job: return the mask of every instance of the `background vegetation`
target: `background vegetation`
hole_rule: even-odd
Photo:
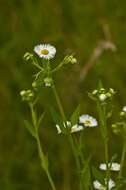
[[[96,88],[99,78],[103,81],[105,87],[114,87],[117,91],[114,109],[115,113],[120,110],[122,106],[126,104],[126,91],[125,87],[126,81],[126,14],[126,4],[125,0],[118,1],[118,0],[52,0],[0,0],[0,62],[1,66],[0,73],[0,154],[0,190],[30,190],[50,189],[46,176],[41,171],[36,146],[32,138],[24,127],[23,119],[29,116],[29,111],[26,105],[22,103],[19,94],[20,90],[30,88],[32,77],[34,70],[29,64],[25,64],[22,58],[26,51],[33,52],[33,48],[36,44],[43,43],[50,43],[57,48],[57,54],[53,64],[57,64],[67,53],[75,52],[78,59],[79,64],[70,68],[60,72],[55,76],[56,80],[56,84],[66,111],[68,115],[72,112],[79,102],[81,102],[81,109],[82,113],[89,113],[97,118],[95,106],[87,96],[87,92]],[[41,139],[49,158],[51,168],[57,187],[63,190],[76,189],[76,183],[75,164],[68,143],[63,137],[57,135],[56,130],[49,113],[48,113],[40,130]],[[84,139],[88,146],[88,152],[94,150],[96,154],[94,160],[96,164],[100,163],[104,158],[101,154],[103,147],[102,142],[97,144],[96,137],[100,141],[98,129],[85,132]],[[101,53],[95,63],[93,55],[101,40],[111,41],[117,49],[116,53],[111,48]],[[42,97],[40,101],[39,110],[44,110],[47,106],[52,105],[56,106],[53,96],[50,96],[50,89],[42,89]],[[121,153],[121,144],[120,140],[113,137],[111,143],[111,155],[117,151]],[[80,75],[85,68],[93,62],[93,67],[86,73],[85,78],[80,79]],[[117,118],[116,113],[113,118]],[[95,151],[99,148],[99,152]]]

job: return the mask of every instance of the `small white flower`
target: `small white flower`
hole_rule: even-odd
[[[108,168],[109,166],[110,170],[115,171],[119,171],[120,169],[120,164],[114,162],[112,163],[108,163]],[[105,163],[101,163],[103,164],[100,164],[99,168],[102,170],[106,170],[107,169],[107,165]]]
[[[56,124],[56,126],[58,134],[61,134],[62,132],[58,124]]]
[[[25,90],[21,90],[23,91],[20,91],[20,95],[22,96],[25,95],[26,91]]]
[[[77,124],[73,126],[71,127],[71,121],[70,123],[70,121],[67,121],[67,127],[70,127],[72,128],[71,129],[70,132],[72,133],[80,131],[84,129],[84,127],[80,125],[77,125]],[[58,134],[61,134],[62,132],[60,127],[57,123],[56,126]],[[63,125],[65,129],[66,127],[65,122]]]
[[[106,187],[103,185],[97,180],[96,179],[93,183],[94,188],[98,190],[106,190]]]
[[[100,101],[105,101],[107,97],[105,94],[100,94],[99,97]]]
[[[83,130],[85,128],[83,126],[79,125],[75,124],[77,125],[72,126],[71,129],[71,133],[77,132]]]
[[[93,185],[95,189],[100,190],[106,190],[107,188],[105,186],[107,182],[106,178],[105,181],[105,185],[103,185],[97,180],[93,182]],[[111,179],[109,179],[108,186],[108,190],[111,190],[114,186],[115,188],[115,182]]]
[[[53,58],[55,56],[56,52],[56,48],[53,46],[49,44],[41,44],[34,47],[34,49],[35,53],[40,57],[45,59],[49,59],[48,60]]]
[[[123,109],[124,112],[126,112],[126,106],[124,106]]]
[[[80,115],[79,122],[79,123],[84,125],[86,127],[94,127],[98,125],[97,120],[91,116],[89,115],[82,115],[81,117]]]

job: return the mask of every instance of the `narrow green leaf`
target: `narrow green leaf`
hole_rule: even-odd
[[[38,129],[45,115],[45,112],[43,112],[40,116],[37,124],[37,127]]]
[[[65,125],[60,115],[52,108],[51,109],[51,113],[53,120],[55,123],[55,124],[59,125],[60,128],[62,132],[65,132],[66,131],[64,125]]]
[[[32,125],[26,120],[24,120],[24,122],[25,126],[30,133],[35,139],[36,137],[36,133],[34,128],[33,125]]]
[[[70,119],[71,123],[72,126],[78,123],[80,112],[80,103],[76,108],[72,115]]]
[[[96,180],[100,181],[102,185],[103,184],[104,186],[105,181],[104,180],[105,176],[96,168],[93,166],[92,169],[92,173]]]

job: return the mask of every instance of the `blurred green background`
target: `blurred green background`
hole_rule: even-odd
[[[108,0],[41,0],[0,0],[0,62],[1,66],[0,73],[0,161],[0,190],[49,190],[50,188],[48,181],[45,175],[41,170],[35,142],[24,127],[23,120],[29,117],[29,111],[26,104],[21,102],[19,94],[20,90],[30,88],[33,78],[34,68],[29,64],[25,64],[22,58],[25,52],[33,52],[34,46],[40,43],[49,43],[53,45],[57,48],[57,54],[55,58],[52,62],[52,65],[58,64],[66,54],[75,52],[75,56],[77,57],[79,64],[59,72],[55,75],[56,85],[68,116],[70,115],[79,102],[81,102],[81,109],[82,113],[89,113],[97,118],[96,107],[88,97],[87,92],[97,87],[98,80],[101,79],[106,87],[112,87],[116,89],[117,93],[115,100],[115,112],[119,111],[126,102],[126,10],[126,0]],[[58,136],[53,122],[49,113],[48,113],[40,130],[40,134],[44,149],[47,153],[49,158],[51,170],[58,189],[64,190],[77,189],[75,169],[75,163],[68,143],[63,136]],[[98,45],[100,40],[111,40],[117,48],[116,52],[111,51],[111,49],[105,50],[84,78],[80,81],[80,75],[86,64],[90,62],[94,50]],[[96,137],[100,140],[98,129],[85,132],[84,139],[86,141],[89,151],[95,150],[94,160],[96,164],[103,160],[103,156],[99,153],[103,150],[102,142],[97,144]],[[52,105],[56,107],[55,100],[49,89],[42,89],[42,97],[39,103],[39,110],[43,111],[47,106]],[[111,143],[111,147],[110,156],[118,150],[119,155],[118,158],[119,161],[121,149],[121,141],[113,136]],[[113,119],[117,117],[116,113]],[[99,152],[95,151],[99,148]]]

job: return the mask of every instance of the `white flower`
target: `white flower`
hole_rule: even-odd
[[[81,117],[80,115],[79,122],[79,123],[84,125],[86,127],[94,127],[98,125],[97,120],[91,116],[89,115],[82,115]]]
[[[79,125],[75,124],[77,125],[72,126],[71,129],[71,133],[77,132],[83,130],[85,128],[83,126]]]
[[[35,53],[40,57],[45,59],[49,59],[48,60],[53,58],[55,56],[56,52],[56,48],[53,46],[49,44],[41,44],[34,47],[34,49]]]
[[[120,164],[114,162],[112,163],[108,163],[108,168],[109,166],[110,170],[115,171],[119,171],[120,169]],[[107,169],[107,165],[105,163],[101,163],[103,164],[100,164],[99,168],[102,170],[106,170]]]
[[[67,121],[67,127],[70,127],[72,128],[71,129],[70,132],[72,133],[80,131],[84,129],[84,127],[80,125],[77,125],[77,124],[73,126],[71,127],[71,121],[70,123],[70,121]],[[58,134],[61,134],[62,132],[62,131],[59,125],[57,123],[56,126]],[[63,125],[65,129],[66,127],[65,122]]]
[[[124,112],[126,112],[126,106],[124,106],[123,109]]]
[[[106,190],[107,188],[105,186],[107,182],[105,178],[105,185],[103,185],[97,180],[93,182],[93,185],[95,189],[100,190]],[[115,182],[111,179],[109,179],[108,186],[108,190],[111,190],[114,186],[115,188]]]
[[[106,187],[103,185],[97,180],[96,179],[93,183],[94,188],[98,190],[106,190]]]
[[[100,101],[105,101],[107,97],[105,94],[100,94],[99,97]]]

